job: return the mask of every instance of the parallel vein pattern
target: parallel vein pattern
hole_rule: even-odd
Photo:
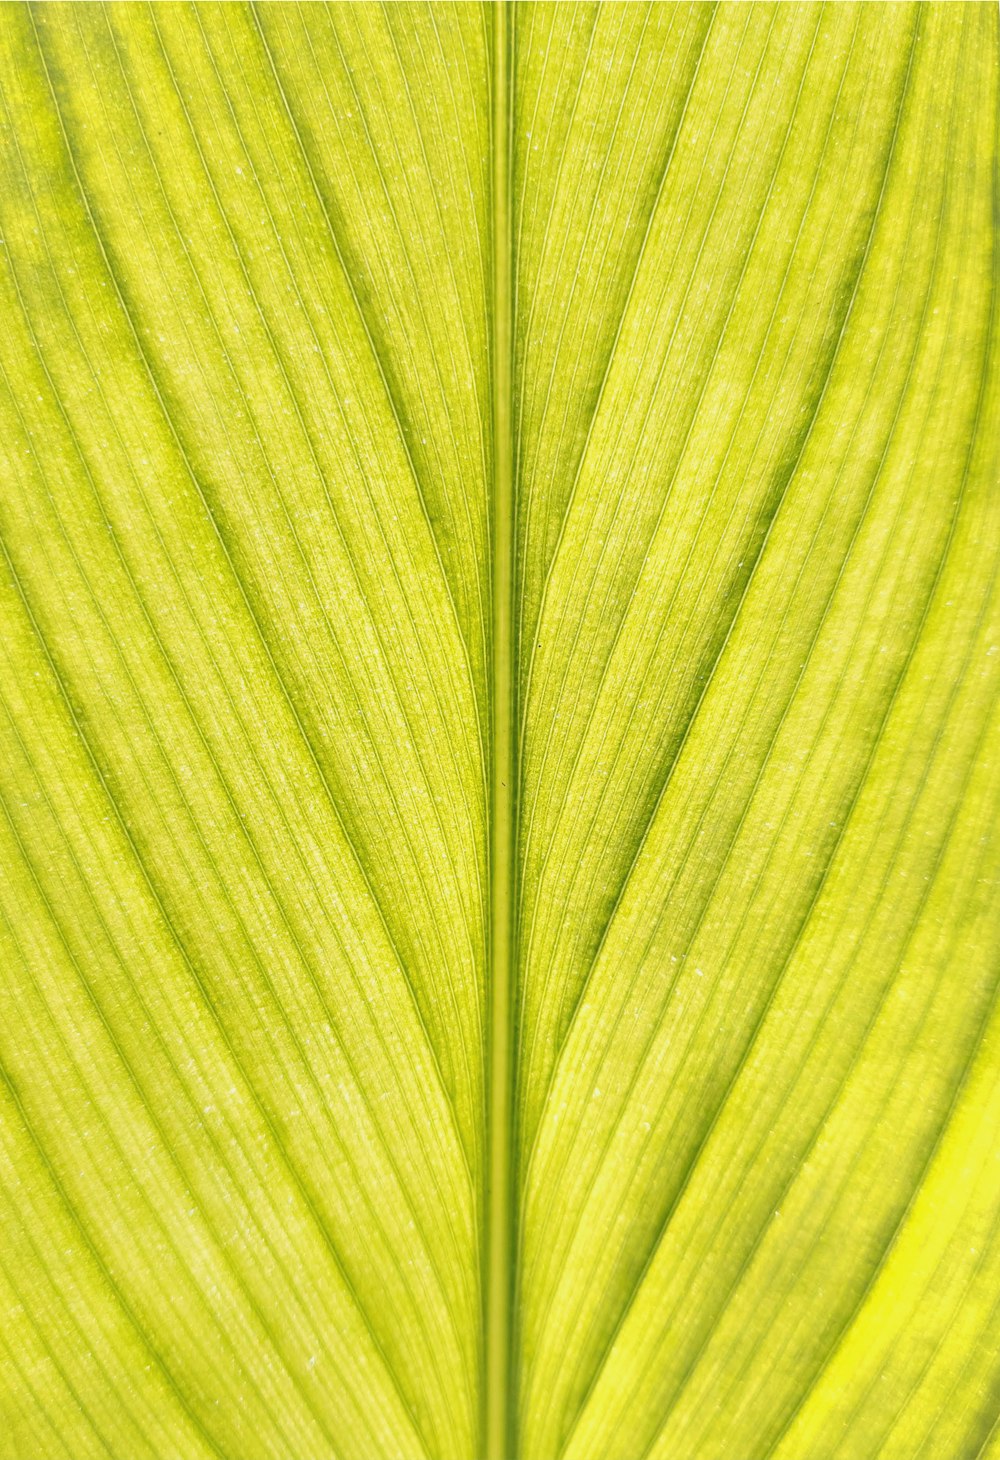
[[[441,500],[456,522],[483,518],[483,470],[450,478],[409,445],[408,435],[443,435],[397,387],[344,256],[372,224],[372,201],[337,170],[342,243],[279,68],[288,45],[283,11],[67,7],[6,12],[5,376],[8,776],[10,971],[13,1008],[2,1057],[24,1126],[13,1159],[56,1220],[60,1195],[115,1286],[101,1291],[118,1326],[129,1318],[158,1363],[135,1362],[121,1403],[140,1420],[164,1382],[181,1398],[168,1437],[149,1437],[150,1454],[194,1454],[189,1429],[218,1454],[463,1454],[473,1447],[478,1406],[476,1181],[481,1149],[484,808],[472,615],[463,624],[456,603],[474,601],[478,555],[464,551],[464,583],[446,575]],[[438,96],[451,69],[445,53],[482,44],[473,15],[441,37],[427,19],[404,43],[430,45]],[[331,24],[390,58],[389,21],[372,12],[360,39],[354,11],[317,15],[316,47],[332,52]],[[58,1391],[48,1410],[70,1454],[115,1453],[119,1428],[61,1422]],[[449,416],[459,451],[482,463],[478,418]],[[461,135],[476,153],[477,97],[467,92]],[[412,275],[423,273],[428,320],[437,271],[414,249]],[[470,355],[450,387],[475,401],[478,386]],[[329,106],[344,107],[346,80],[324,67]],[[34,1136],[45,1165],[15,1154]],[[470,256],[484,246],[468,213]]]
[[[521,1445],[526,1456],[880,1455],[908,1382],[916,1395],[894,1443],[936,1446],[931,1425],[973,1434],[995,1410],[996,1343],[982,1345],[964,1422],[950,1417],[917,1357],[940,1319],[909,1294],[914,1337],[885,1372],[872,1357],[836,1373],[836,1355],[864,1323],[874,1334],[882,1280],[951,1135],[968,1083],[990,1078],[996,968],[990,964],[992,638],[996,634],[995,17],[983,8],[723,7],[607,8],[579,19],[577,52],[534,41],[542,14],[558,28],[561,12],[528,7],[521,103],[532,116],[563,117],[564,171],[544,212],[525,213],[519,245],[523,364],[520,384],[525,620],[534,632],[525,674],[521,940]],[[611,179],[593,129],[607,126],[616,160],[649,140],[649,121],[624,100],[646,46],[677,64],[677,120],[664,130],[648,209],[628,219],[625,248],[613,230],[641,190]],[[582,345],[556,281],[571,248],[585,317],[602,320]],[[622,25],[636,32],[612,93]],[[978,1237],[996,1221],[995,1177]],[[649,32],[656,23],[682,32],[671,46]],[[539,165],[525,133],[523,177]]]
[[[999,21],[995,4],[629,3],[17,3],[0,17],[0,1460],[897,1460],[1000,1460],[1000,583]]]

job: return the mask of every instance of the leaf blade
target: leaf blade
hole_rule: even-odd
[[[4,8],[0,388],[2,990],[0,1455],[219,1456],[580,1457],[990,1454],[996,1443],[996,774],[996,225],[997,20],[994,6],[400,5],[73,6]]]

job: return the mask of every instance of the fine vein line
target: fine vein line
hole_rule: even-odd
[[[483,1440],[483,1460],[514,1460],[511,1393],[514,1226],[513,1142],[514,904],[516,889],[517,746],[515,732],[515,488],[513,466],[512,361],[512,257],[510,191],[511,74],[512,8],[507,0],[500,0],[493,12],[492,100],[493,166],[492,189],[492,426],[493,432],[492,535],[492,673],[490,795],[490,934],[486,1208]]]

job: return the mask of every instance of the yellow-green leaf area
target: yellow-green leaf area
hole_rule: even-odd
[[[1000,364],[998,204],[1000,21],[993,3],[554,3],[550,1],[9,3],[0,25],[0,1460],[1000,1460]]]

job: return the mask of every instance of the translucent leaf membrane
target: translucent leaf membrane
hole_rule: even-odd
[[[1000,1460],[1000,1025],[998,1021],[1000,398],[997,309],[998,18],[994,4],[420,4],[55,4],[0,9],[0,1460]]]

